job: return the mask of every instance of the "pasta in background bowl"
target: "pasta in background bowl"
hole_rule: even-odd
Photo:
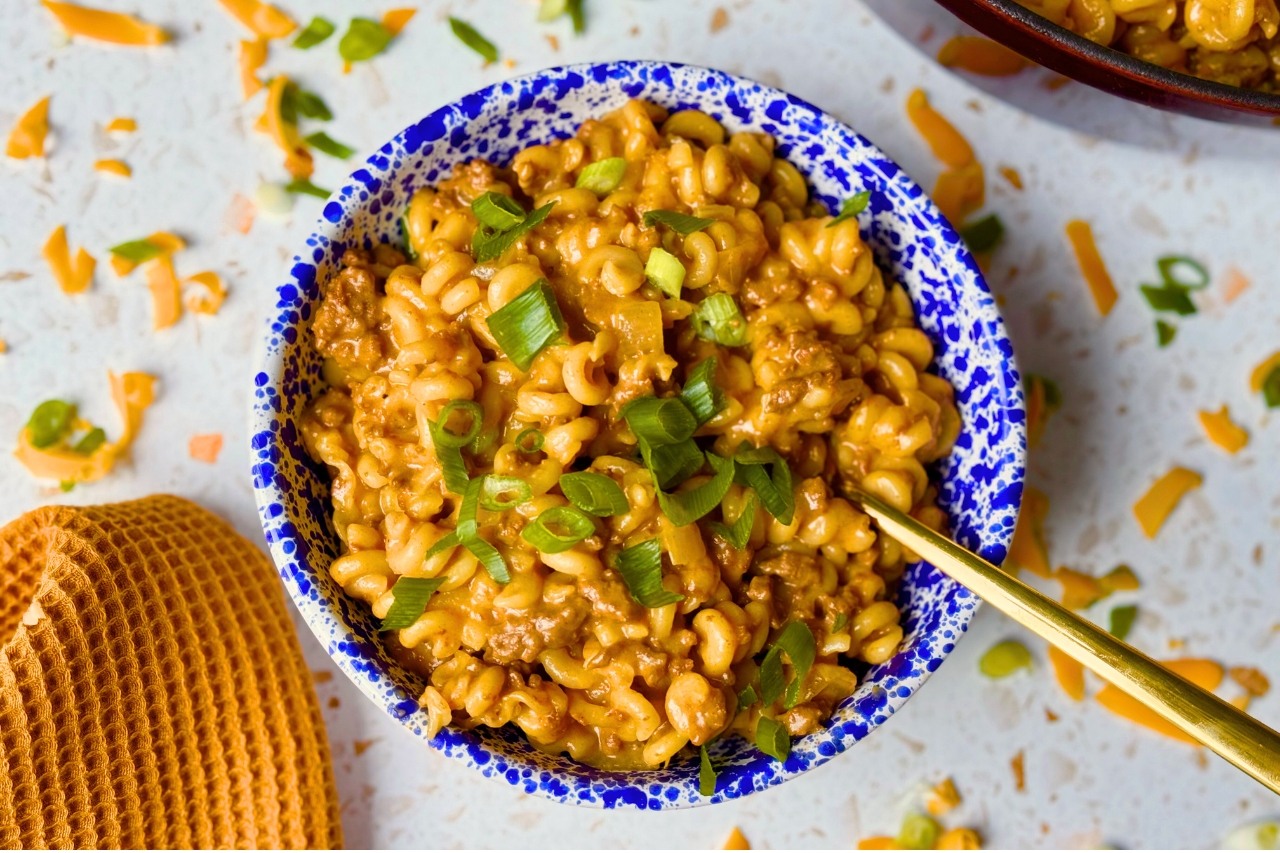
[[[920,325],[933,343],[938,373],[953,385],[962,425],[953,453],[937,461],[938,498],[957,540],[999,563],[1011,537],[1022,488],[1025,443],[1023,399],[1004,326],[971,256],[920,188],[868,142],[824,113],[789,95],[720,72],[662,63],[620,62],[555,69],[495,85],[431,114],[382,148],[325,206],[323,219],[281,286],[262,371],[257,374],[252,430],[255,491],[268,543],[287,587],[308,623],[341,668],[377,703],[423,739],[439,728],[439,712],[418,706],[426,683],[388,652],[369,607],[346,596],[330,577],[329,566],[344,548],[332,528],[327,473],[310,460],[301,435],[304,410],[326,387],[309,330],[325,284],[364,250],[402,241],[400,219],[416,190],[444,183],[456,165],[480,158],[504,166],[529,145],[573,136],[579,125],[639,98],[673,111],[695,109],[708,113],[729,130],[767,133],[810,183],[810,198],[831,210],[859,190],[871,190],[870,203],[858,223],[881,271],[906,289]],[[699,795],[699,761],[680,756],[661,769],[612,773],[535,749],[515,726],[440,729],[429,742],[442,752],[527,791],[562,801],[611,807],[679,807],[738,797],[793,777],[853,745],[899,708],[951,651],[977,606],[973,595],[925,564],[908,566],[896,594],[904,637],[896,655],[876,654],[857,687],[816,730],[797,739],[781,764],[740,738],[723,738],[709,747],[720,778],[714,796]]]

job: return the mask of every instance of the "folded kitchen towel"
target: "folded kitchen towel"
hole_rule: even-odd
[[[0,530],[0,752],[0,846],[12,848],[336,847],[342,840],[331,760],[319,706],[274,570],[262,553],[217,517],[188,501],[170,495],[86,508],[49,507],[30,512]]]

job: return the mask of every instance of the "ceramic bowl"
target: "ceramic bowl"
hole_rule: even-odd
[[[378,705],[419,738],[428,724],[417,700],[423,683],[385,653],[368,606],[345,596],[326,571],[340,546],[329,520],[328,475],[305,454],[296,420],[308,401],[323,388],[319,357],[312,351],[308,324],[319,298],[319,283],[336,273],[346,247],[400,239],[397,221],[415,189],[442,180],[454,165],[480,156],[504,164],[522,147],[572,135],[582,121],[622,105],[629,98],[647,98],[672,110],[697,107],[735,130],[763,131],[776,137],[779,151],[807,175],[816,196],[830,209],[863,187],[874,191],[860,224],[883,269],[909,289],[922,327],[936,344],[938,370],[953,383],[965,426],[952,455],[937,468],[942,498],[958,540],[999,564],[1011,538],[1022,490],[1025,452],[1025,407],[1010,342],[995,303],[972,257],[918,184],[872,144],[833,117],[784,92],[718,71],[673,64],[636,61],[562,67],[499,83],[442,107],[408,128],[376,152],[330,200],[278,289],[251,411],[252,477],[265,536],[286,588],[314,633],[341,669]],[[786,763],[778,763],[737,737],[716,743],[710,751],[721,778],[713,797],[699,795],[697,758],[649,772],[611,773],[538,752],[517,729],[442,730],[428,745],[486,775],[554,800],[602,807],[677,808],[741,797],[793,778],[855,745],[898,710],[940,665],[963,634],[978,602],[971,593],[926,564],[909,567],[898,594],[906,636],[900,653],[866,673],[861,684],[819,732],[797,739]]]

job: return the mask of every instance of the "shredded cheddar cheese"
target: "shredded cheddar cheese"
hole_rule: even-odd
[[[189,454],[192,459],[210,464],[215,464],[223,445],[223,436],[219,433],[192,436],[189,442]]]
[[[1100,705],[1115,714],[1171,738],[1194,744],[1199,743],[1130,696],[1108,683],[1095,697]],[[1222,683],[1223,667],[1211,660],[1184,658],[1160,662],[1163,666],[1183,678],[1207,691],[1213,691]]]
[[[734,827],[722,849],[729,850],[750,850],[752,846],[738,827]]]
[[[1265,696],[1269,692],[1270,686],[1269,680],[1265,674],[1255,668],[1249,667],[1234,667],[1229,670],[1231,678],[1251,695],[1257,697]]]
[[[77,251],[74,261],[71,259],[64,226],[59,225],[53,232],[42,249],[42,253],[62,291],[68,294],[81,293],[90,286],[97,261],[82,247]]]
[[[1146,536],[1150,538],[1154,538],[1168,516],[1187,492],[1198,487],[1203,483],[1201,476],[1184,468],[1176,467],[1155,482],[1146,493],[1134,504],[1133,511]]]
[[[174,270],[171,254],[166,253],[148,262],[145,268],[147,285],[151,293],[153,305],[153,330],[165,329],[177,322],[181,315],[180,286]]]
[[[225,300],[227,291],[220,278],[215,272],[207,271],[195,274],[185,279],[184,284],[193,284],[205,290],[207,293],[194,293],[187,296],[185,304],[188,309],[195,313],[211,315],[216,314]]]
[[[1005,46],[986,38],[975,36],[957,36],[944,43],[936,58],[942,66],[959,68],[974,74],[997,77],[1017,74],[1032,63]]]
[[[254,40],[240,40],[239,65],[243,94],[246,100],[263,88],[265,84],[256,76],[256,72],[266,62],[267,56],[268,40],[262,36]]]
[[[1011,185],[1016,189],[1020,191],[1024,188],[1023,182],[1019,172],[1015,168],[1006,166],[999,169],[1000,173],[1006,180]]]
[[[1227,269],[1222,282],[1222,293],[1224,302],[1229,304],[1239,297],[1242,293],[1250,287],[1251,281],[1239,270],[1233,266]]]
[[[1198,416],[1208,438],[1215,444],[1229,453],[1235,454],[1248,444],[1249,433],[1231,420],[1227,406],[1223,405],[1218,412],[1211,412],[1200,409]]]
[[[1109,594],[1097,578],[1065,567],[1059,567],[1054,573],[1054,578],[1059,581],[1063,589],[1062,604],[1069,609],[1078,610],[1086,609]]]
[[[285,154],[285,168],[295,178],[309,178],[313,171],[314,166],[311,154],[299,136],[296,124],[285,120],[281,108],[285,90],[290,81],[286,75],[277,75],[271,82],[268,88],[268,98],[266,108],[259,121],[258,129],[264,130]]]
[[[29,109],[20,118],[11,131],[6,146],[6,156],[19,159],[44,156],[44,147],[49,128],[48,115],[50,96],[46,96]]]
[[[1045,494],[1030,486],[1024,489],[1022,505],[1017,520],[1014,534],[1005,563],[1005,567],[1027,570],[1040,577],[1048,579],[1053,575],[1043,535],[1043,523],[1049,510],[1049,499]]]
[[[1075,701],[1082,701],[1085,697],[1084,666],[1056,647],[1051,645],[1048,649],[1048,655],[1058,683],[1067,695]]]
[[[923,136],[937,158],[953,169],[968,165],[974,161],[974,153],[969,143],[950,122],[932,108],[925,93],[917,88],[910,95],[907,102],[908,116],[919,133]]]
[[[116,159],[103,159],[95,162],[94,167],[96,171],[104,172],[126,178],[131,177],[131,168],[123,161]]]
[[[1255,393],[1260,392],[1267,378],[1275,369],[1280,368],[1280,351],[1277,351],[1255,367],[1250,376],[1250,392]]]
[[[1119,297],[1104,262],[1097,249],[1092,230],[1088,223],[1078,220],[1073,220],[1066,225],[1066,233],[1071,243],[1080,268],[1099,312],[1103,316],[1108,315]]]
[[[242,24],[264,39],[273,39],[286,37],[296,29],[296,23],[287,13],[272,5],[255,0],[219,0],[221,5]]]
[[[381,22],[383,27],[394,37],[399,34],[416,13],[416,8],[400,8],[390,10],[383,15]]]
[[[133,118],[125,117],[118,117],[113,119],[106,125],[105,130],[109,132],[115,132],[130,133],[137,130],[137,123]]]
[[[68,35],[82,37],[120,45],[135,46],[154,46],[168,42],[169,36],[162,28],[142,21],[130,15],[100,10],[52,0],[41,0],[43,6],[53,13]]]
[[[19,437],[15,456],[34,477],[72,484],[97,481],[110,472],[116,462],[127,454],[142,425],[144,412],[154,401],[154,377],[144,373],[131,372],[120,375],[109,373],[112,396],[124,428],[121,438],[113,443],[105,442],[90,454],[76,453],[64,437],[51,447],[38,448],[31,444],[30,427],[24,427]],[[77,419],[76,428],[88,428],[89,424]]]

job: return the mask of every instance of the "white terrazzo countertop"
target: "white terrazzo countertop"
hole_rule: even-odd
[[[1244,130],[1170,116],[1116,101],[1073,84],[1051,92],[1038,69],[1013,80],[973,81],[939,68],[929,57],[959,26],[925,0],[870,0],[894,25],[889,27],[860,0],[588,0],[588,32],[574,39],[565,21],[535,26],[532,0],[428,0],[389,52],[343,76],[333,40],[307,53],[277,45],[263,76],[285,71],[325,98],[334,112],[329,134],[367,153],[433,107],[503,77],[569,61],[648,57],[714,66],[781,87],[836,114],[878,144],[928,187],[940,169],[904,116],[905,95],[918,85],[960,127],[987,168],[989,205],[1009,227],[991,271],[1023,370],[1055,378],[1066,400],[1031,459],[1029,480],[1052,497],[1048,534],[1053,562],[1096,574],[1128,562],[1144,585],[1089,612],[1102,622],[1113,604],[1135,602],[1141,615],[1129,640],[1156,656],[1203,656],[1280,676],[1280,423],[1247,388],[1248,369],[1280,346],[1279,197],[1280,131]],[[38,3],[9,0],[0,21],[0,129],[48,93],[56,136],[48,161],[0,165],[0,339],[0,436],[11,442],[38,401],[58,394],[114,432],[106,370],[145,370],[162,379],[130,465],[68,495],[34,483],[7,453],[0,455],[0,521],[48,502],[101,503],[167,490],[202,502],[259,542],[245,436],[251,377],[271,291],[322,202],[302,196],[289,224],[259,219],[245,236],[228,225],[233,197],[282,176],[279,153],[251,129],[262,104],[241,101],[234,44],[248,35],[210,0],[94,0],[97,5],[136,13],[175,32],[174,45],[145,52],[65,42]],[[1043,646],[995,612],[984,608],[951,659],[901,712],[857,748],[781,788],[715,807],[672,813],[603,812],[551,804],[476,775],[422,747],[339,675],[304,626],[300,635],[325,705],[349,847],[717,847],[736,824],[757,847],[849,847],[867,835],[897,833],[902,798],[921,783],[953,777],[965,801],[946,824],[975,826],[996,847],[1211,846],[1239,823],[1280,815],[1280,800],[1214,756],[1138,729],[1092,703],[1074,704],[1054,684]],[[189,240],[178,271],[217,270],[232,289],[218,317],[186,315],[173,329],[152,333],[150,298],[139,276],[117,280],[107,268],[107,246],[170,229]],[[1154,258],[1171,253],[1195,255],[1216,277],[1168,349],[1155,348],[1152,315],[1136,286],[1155,277]],[[1061,229],[1076,216],[1090,220],[1122,296],[1111,316],[1100,320],[1085,291]],[[1155,541],[1142,537],[1129,508],[1150,482],[1177,463],[1205,474],[1205,485],[1183,502]],[[95,285],[78,298],[57,292],[39,249],[59,223],[100,261]],[[976,659],[995,642],[1010,636],[1027,641],[1036,670],[998,683],[979,676]],[[1207,443],[1194,413],[1225,404],[1251,434],[1250,446],[1233,458]],[[447,32],[449,13],[469,19],[516,63],[485,68]],[[279,0],[296,18],[376,16],[395,3]],[[213,466],[187,456],[191,435],[222,432],[227,445]],[[94,159],[123,156],[136,172],[127,183],[94,174]],[[1219,285],[1231,266],[1252,280],[1252,288],[1227,305]],[[349,167],[319,155],[316,184],[334,187]],[[110,139],[102,127],[117,114],[137,117],[138,133]],[[1251,708],[1264,722],[1280,725],[1280,695],[1272,693]],[[1024,753],[1026,789],[1016,790],[1009,760]],[[1026,188],[1015,192],[995,170],[1016,167]],[[722,7],[728,24],[711,31]]]

